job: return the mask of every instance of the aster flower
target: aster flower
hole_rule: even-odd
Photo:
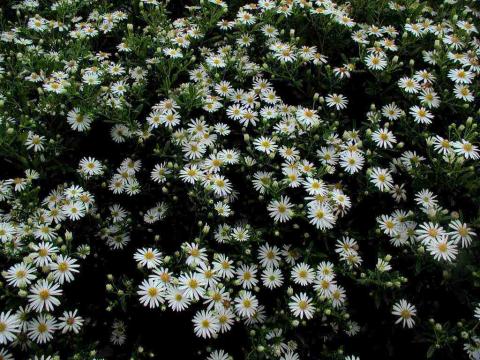
[[[268,210],[271,216],[275,222],[285,222],[291,219],[293,212],[292,207],[294,206],[289,202],[289,198],[287,196],[283,196],[278,200],[272,200],[268,206]]]
[[[347,99],[344,95],[340,94],[330,94],[325,98],[328,107],[335,107],[337,111],[338,110],[342,110],[346,108],[348,103]]]
[[[19,320],[16,315],[12,314],[10,310],[7,312],[0,312],[0,344],[6,344],[11,341],[15,339],[16,335],[20,330],[20,324]]]
[[[294,316],[302,318],[311,319],[314,314],[316,309],[312,302],[312,299],[308,297],[306,293],[300,293],[300,294],[292,296],[289,303],[289,307]]]
[[[163,283],[152,279],[144,280],[142,284],[141,284],[137,293],[140,297],[140,302],[145,306],[152,308],[158,307],[162,303],[164,302],[164,293],[165,289]]]
[[[60,304],[60,300],[56,296],[61,296],[63,291],[60,289],[58,284],[50,283],[46,280],[40,280],[32,287],[30,293],[32,293],[28,297],[31,308],[36,311],[40,312],[45,309],[47,311],[51,311]]]
[[[399,317],[396,321],[395,324],[402,323],[403,328],[404,327],[412,328],[416,321],[412,318],[416,316],[416,310],[415,306],[409,303],[405,299],[401,299],[394,305],[392,310],[392,314]]]
[[[258,307],[258,301],[252,293],[248,291],[242,291],[236,299],[235,297],[235,309],[239,316],[248,318],[252,317],[255,313]]]
[[[445,235],[437,239],[430,241],[427,247],[427,249],[434,258],[436,260],[444,260],[449,262],[453,261],[456,257],[458,253],[458,249],[454,242],[450,241],[448,236]]]

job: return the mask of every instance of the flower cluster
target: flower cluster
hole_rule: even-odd
[[[177,328],[169,323],[172,316],[190,328],[188,335],[201,345],[184,348],[181,357],[223,360],[237,358],[293,360],[318,358],[348,360],[418,356],[480,357],[479,252],[480,154],[478,134],[480,78],[479,3],[473,0],[410,1],[316,0],[140,0],[130,1],[84,0],[16,0],[1,10],[0,40],[0,161],[5,171],[0,183],[0,360],[17,358],[46,359],[153,358],[166,356],[165,344],[151,339],[150,333]],[[160,337],[173,340],[173,334],[163,333]]]

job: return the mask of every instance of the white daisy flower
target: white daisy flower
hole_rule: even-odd
[[[436,260],[444,260],[448,262],[452,262],[456,257],[458,253],[457,247],[455,243],[449,239],[448,234],[436,239],[429,242],[427,249],[434,258]]]
[[[163,283],[152,279],[148,279],[143,281],[138,290],[137,293],[140,297],[140,302],[141,304],[150,308],[155,308],[164,303],[164,295],[165,287]]]
[[[194,324],[194,331],[196,336],[204,338],[210,338],[214,336],[219,332],[220,328],[218,321],[218,319],[214,316],[212,312],[203,310],[196,313],[196,314],[192,320]]]
[[[73,310],[75,311],[64,311],[62,316],[57,319],[60,321],[58,325],[60,330],[62,330],[62,333],[72,332],[76,334],[78,334],[82,326],[84,321],[83,318],[77,315],[77,310]]]
[[[306,294],[302,292],[301,294],[295,295],[290,298],[289,307],[294,316],[299,317],[302,319],[304,318],[309,319],[313,318],[316,309],[312,302],[313,302],[311,298]]]
[[[12,341],[16,338],[16,334],[20,331],[20,322],[16,314],[11,314],[11,310],[8,311],[0,313],[0,344],[6,344]]]
[[[415,306],[409,303],[405,299],[401,299],[394,305],[392,310],[392,314],[399,317],[396,321],[395,324],[402,323],[403,328],[404,327],[412,328],[416,322],[413,318],[416,314],[416,310]]]
[[[239,316],[243,317],[248,318],[252,317],[255,313],[257,309],[259,304],[257,299],[251,292],[247,291],[241,291],[238,297],[235,298],[235,309]]]
[[[34,311],[41,312],[45,309],[47,311],[51,311],[60,304],[60,300],[56,296],[61,296],[63,291],[60,288],[58,284],[50,283],[47,280],[43,279],[37,282],[30,290],[31,295],[28,295],[30,306]]]
[[[59,327],[57,322],[54,318],[49,315],[45,314],[40,314],[37,318],[30,321],[28,325],[28,337],[39,344],[43,344],[48,342],[53,339],[53,334]]]
[[[294,213],[292,209],[293,205],[291,204],[288,196],[281,196],[280,200],[272,200],[268,206],[268,210],[270,215],[274,220],[276,222],[281,222],[279,223],[285,222],[291,219]]]

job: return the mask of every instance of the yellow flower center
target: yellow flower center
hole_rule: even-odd
[[[151,297],[156,297],[158,294],[158,289],[154,287],[152,287],[148,289],[148,295]]]
[[[69,263],[63,262],[58,265],[58,270],[61,272],[66,272],[68,269],[69,268],[68,264]]]

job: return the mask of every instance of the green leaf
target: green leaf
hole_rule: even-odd
[[[426,356],[427,358],[431,358],[433,355],[436,349],[437,348],[433,345],[431,346],[430,346],[427,352]]]

